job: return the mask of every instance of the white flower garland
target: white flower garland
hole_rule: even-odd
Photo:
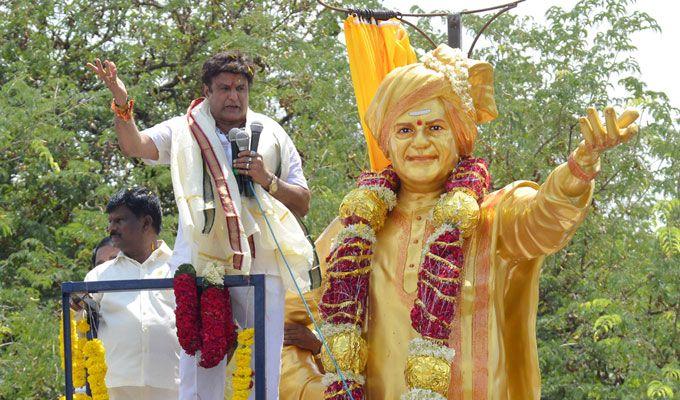
[[[467,58],[463,56],[462,52],[458,49],[451,49],[450,53],[453,57],[452,63],[443,63],[432,54],[432,52],[426,54],[421,60],[425,66],[444,75],[451,85],[454,91],[459,97],[463,106],[467,112],[474,112],[474,105],[470,93],[470,85],[468,81],[468,67]]]
[[[425,389],[414,388],[405,393],[401,395],[400,400],[446,400],[446,398],[438,393]]]
[[[389,213],[392,209],[396,206],[397,200],[396,194],[391,190],[382,186],[376,185],[370,185],[361,187],[364,188],[369,189],[377,195],[385,204],[387,207]]]
[[[415,356],[430,356],[446,360],[450,365],[455,357],[455,350],[451,348],[441,345],[431,340],[420,338],[414,338],[409,343],[409,358]]]
[[[355,331],[360,337],[361,333],[357,325],[347,323],[343,324],[339,324],[325,323],[320,328],[324,338],[329,338],[333,336],[341,333]]]
[[[197,272],[197,276],[202,276],[205,280],[214,285],[220,286],[223,285],[224,279],[224,266],[219,265],[215,262],[211,262],[206,265],[201,274]]]
[[[342,228],[333,241],[331,247],[331,253],[346,239],[352,237],[358,237],[368,241],[372,244],[376,242],[376,236],[374,231],[369,225],[365,224],[352,224]]]

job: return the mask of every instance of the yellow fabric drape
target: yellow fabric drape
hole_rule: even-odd
[[[366,125],[364,115],[379,85],[385,76],[392,70],[397,67],[417,62],[417,57],[411,45],[406,31],[397,19],[385,21],[371,22],[350,15],[344,22],[344,28],[351,75],[360,119],[366,140],[371,169],[378,172],[390,164],[380,149],[377,142]]]

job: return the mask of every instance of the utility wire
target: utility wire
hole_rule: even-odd
[[[468,51],[468,58],[471,57],[475,45],[482,34],[487,28],[497,17],[515,7],[520,3],[527,0],[518,0],[495,6],[471,10],[464,10],[452,13],[443,12],[429,13],[403,13],[398,11],[386,10],[355,9],[338,7],[330,5],[323,0],[317,0],[317,3],[326,8],[335,11],[358,16],[369,21],[373,19],[377,21],[395,18],[413,28],[431,44],[435,48],[437,46],[433,39],[422,30],[414,24],[404,19],[404,17],[446,17],[450,15],[461,15],[481,13],[488,11],[499,10],[492,18],[488,20],[482,28],[476,34],[471,46]]]

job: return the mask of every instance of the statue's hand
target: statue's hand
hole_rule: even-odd
[[[625,110],[617,120],[616,113],[612,107],[606,107],[604,111],[606,128],[603,126],[595,108],[589,107],[587,110],[587,117],[582,117],[579,119],[580,125],[580,130],[584,140],[580,143],[575,155],[579,164],[591,164],[597,161],[601,153],[622,143],[629,141],[638,131],[637,125],[632,123],[639,117],[639,113],[635,110]]]

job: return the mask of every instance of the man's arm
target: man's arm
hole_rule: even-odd
[[[116,116],[114,119],[114,129],[116,133],[121,151],[125,156],[146,159],[156,161],[159,157],[159,153],[155,144],[149,136],[139,133],[133,117],[127,122]]]
[[[253,151],[246,150],[238,153],[238,157],[234,161],[234,166],[237,170],[239,174],[251,176],[253,182],[259,184],[299,217],[303,217],[308,213],[311,197],[309,190],[301,186],[285,182],[279,179],[270,171],[265,166],[261,155]],[[273,186],[277,189],[273,192]]]
[[[297,185],[287,183],[279,179],[273,174],[271,174],[270,182],[262,187],[271,193],[271,189],[272,183],[276,180],[277,191],[271,194],[299,217],[303,217],[308,213],[311,199],[311,195],[308,189]]]
[[[114,129],[117,135],[119,146],[123,154],[129,157],[137,157],[157,161],[159,157],[159,153],[154,143],[148,136],[141,134],[138,130],[133,117],[126,121],[116,115],[114,122]],[[117,76],[116,64],[106,59],[103,63],[97,58],[94,63],[86,63],[87,67],[93,71],[106,85],[112,93],[114,102],[118,108],[124,108],[128,106],[128,96],[126,88],[124,84]]]

